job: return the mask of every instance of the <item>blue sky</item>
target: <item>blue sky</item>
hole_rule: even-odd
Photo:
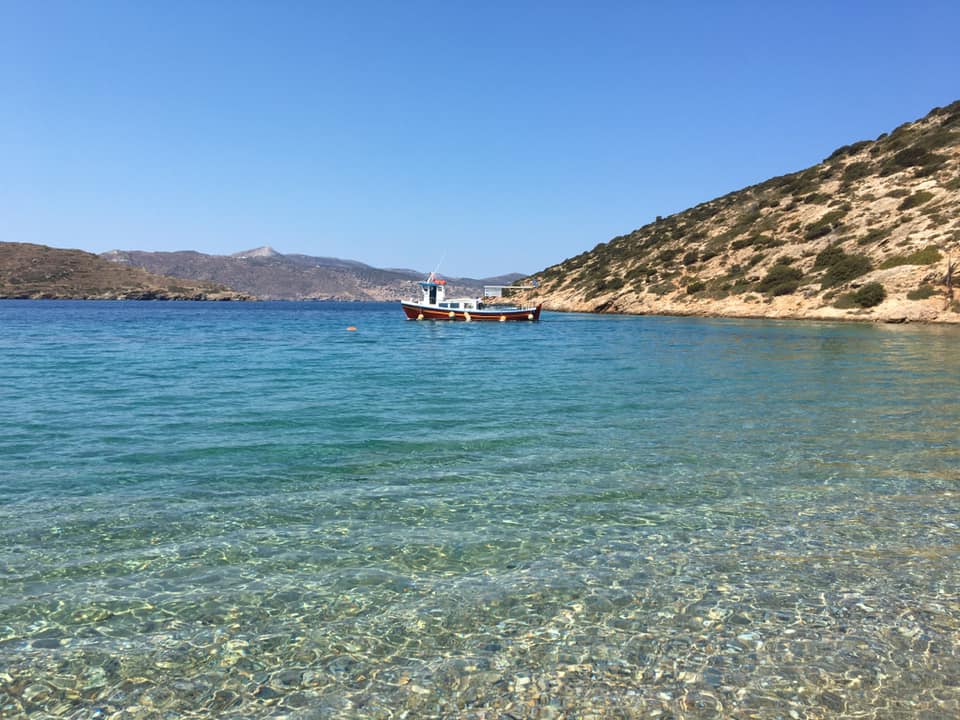
[[[463,2],[127,1],[0,1],[0,239],[86,249],[194,250],[226,254],[266,244],[282,252],[344,257],[383,267],[404,267],[473,276],[536,271],[654,220],[741,187],[817,163],[838,146],[879,134],[960,98],[960,2]]]

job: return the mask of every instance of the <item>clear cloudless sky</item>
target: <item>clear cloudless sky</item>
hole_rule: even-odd
[[[960,98],[960,2],[931,0],[799,2],[544,2],[213,0],[0,0],[0,240],[85,249],[196,250],[223,255],[267,244],[281,252],[343,257],[382,267],[403,267],[479,277],[508,272],[534,272],[650,222],[750,184],[815,164],[841,145],[876,136]]]

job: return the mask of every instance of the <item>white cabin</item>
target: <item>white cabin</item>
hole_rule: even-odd
[[[428,280],[419,282],[422,291],[421,304],[451,310],[475,310],[482,309],[483,305],[481,298],[465,298],[467,297],[445,299],[445,281],[432,281]]]

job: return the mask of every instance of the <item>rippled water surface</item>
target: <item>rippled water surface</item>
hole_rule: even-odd
[[[0,716],[7,718],[264,718],[633,718],[960,717],[960,329],[545,314],[541,324],[435,324],[404,321],[398,306],[313,303],[212,304],[0,302]]]

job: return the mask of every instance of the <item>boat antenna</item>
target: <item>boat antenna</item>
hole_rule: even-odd
[[[435,276],[439,273],[439,269],[441,265],[445,258],[445,250],[440,260],[437,264],[432,274]]]

